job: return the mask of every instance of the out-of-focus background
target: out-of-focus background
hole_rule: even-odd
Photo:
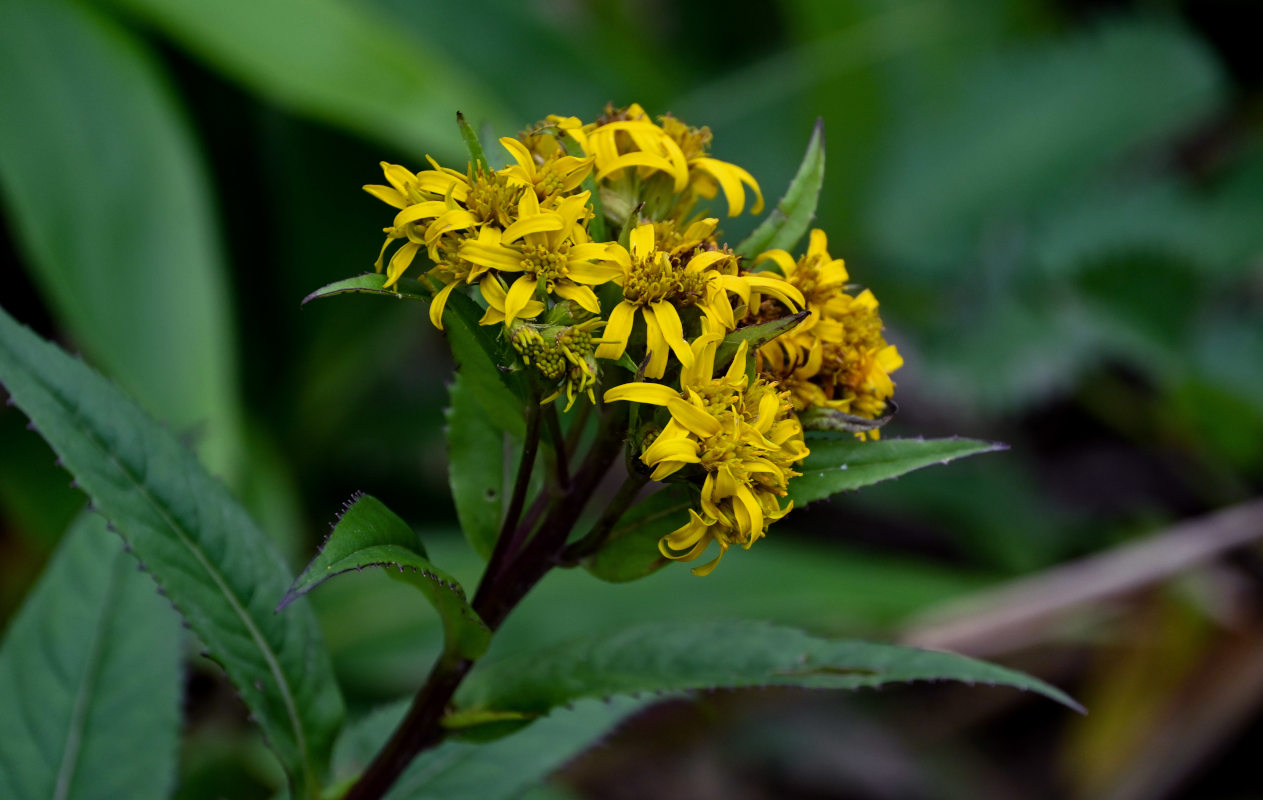
[[[885,436],[960,435],[1008,441],[1011,450],[919,473],[792,514],[751,551],[733,554],[704,581],[675,566],[633,585],[604,585],[581,572],[552,575],[505,626],[497,652],[651,618],[746,617],[801,624],[815,631],[952,648],[1025,669],[1069,690],[1091,709],[1086,717],[1011,690],[923,685],[864,694],[737,693],[652,709],[563,772],[542,798],[1242,798],[1263,796],[1255,762],[1263,734],[1263,507],[1249,502],[1263,491],[1263,79],[1256,4],[1242,0],[1095,2],[1088,0],[787,0],[760,2],[289,0],[0,0],[0,245],[6,265],[0,303],[23,321],[81,353],[197,446],[300,567],[352,491],[369,490],[418,525],[436,561],[470,580],[479,564],[457,534],[444,471],[445,346],[417,305],[361,296],[298,305],[312,288],[371,268],[390,212],[358,187],[379,180],[382,159],[422,169],[425,153],[457,166],[463,159],[454,113],[507,135],[552,112],[594,118],[608,101],[711,126],[716,156],[748,167],[773,203],[793,173],[818,115],[828,128],[826,180],[817,219],[855,280],[872,288],[907,366],[896,374],[901,411]],[[329,584],[313,595],[353,712],[409,693],[421,681],[436,646],[436,620],[403,586],[367,573]],[[18,411],[0,407],[0,623],[11,617],[82,501]],[[188,678],[180,799],[270,797],[279,776],[216,669],[194,660]],[[733,242],[756,221],[724,221]]]

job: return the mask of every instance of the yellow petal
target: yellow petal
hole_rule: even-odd
[[[394,252],[387,269],[387,281],[383,288],[389,288],[395,284],[411,264],[420,248],[419,244],[412,242],[407,242]]]
[[[655,243],[654,228],[653,223],[646,223],[635,228],[630,235],[630,249],[632,257],[639,260],[644,260],[653,252]]]
[[[722,429],[719,421],[702,409],[677,396],[668,400],[666,405],[674,419],[685,428],[700,437],[708,437],[718,435]]]
[[[797,263],[786,250],[777,249],[763,252],[756,257],[754,263],[756,267],[761,263],[768,260],[774,261],[781,270],[782,274],[787,278],[792,276],[797,267]]]
[[[490,243],[479,240],[466,240],[461,243],[459,251],[459,257],[478,265],[506,272],[523,272],[522,257],[519,251],[513,248],[495,243]]]
[[[805,300],[801,292],[786,280],[756,273],[743,276],[752,289],[772,296],[783,304],[796,311],[805,305]]]
[[[619,359],[625,351],[632,328],[636,306],[624,300],[619,303],[612,311],[608,322],[601,335],[603,342],[595,351],[596,358]]]
[[[442,316],[448,297],[460,281],[453,281],[441,289],[431,302],[429,310],[429,316],[432,323],[438,329],[443,330],[442,320]]]
[[[621,269],[615,265],[590,263],[583,261],[567,261],[567,277],[574,282],[591,285],[600,285],[622,275]]]
[[[600,304],[594,292],[589,287],[568,282],[560,282],[555,287],[556,294],[566,299],[574,301],[584,309],[594,314],[600,315]]]
[[[661,406],[666,406],[671,399],[681,399],[678,391],[664,385],[646,382],[634,382],[616,386],[606,391],[602,401],[607,403],[621,401],[635,402]]]
[[[537,283],[536,278],[524,274],[519,276],[508,290],[505,301],[505,324],[510,326],[526,307],[535,294]]]
[[[636,151],[624,154],[610,160],[602,166],[597,175],[597,180],[603,180],[612,173],[630,167],[644,167],[672,174],[675,170],[674,166],[666,158],[641,151]],[[597,163],[602,163],[599,157]]]
[[[523,216],[504,229],[501,241],[507,244],[514,242],[524,237],[528,234],[562,230],[565,224],[561,216],[557,214],[544,212],[531,216]]]
[[[650,306],[661,329],[662,336],[684,367],[692,366],[694,359],[693,354],[683,335],[682,323],[674,306],[664,301],[659,301]]]
[[[393,223],[394,227],[402,227],[407,224],[423,219],[436,217],[440,216],[449,210],[445,202],[441,201],[427,201],[410,205],[402,209],[395,217]]]
[[[508,151],[522,169],[528,176],[534,174],[536,165],[531,154],[524,144],[515,138],[507,137],[503,137],[499,139],[500,144]]]
[[[651,309],[642,307],[642,316],[646,324],[646,348],[649,358],[648,363],[645,368],[645,375],[650,378],[659,379],[664,376],[670,350],[662,331],[657,317]]]
[[[408,200],[400,191],[392,187],[381,185],[364,185],[362,188],[371,195],[394,207],[402,209],[408,205]]]

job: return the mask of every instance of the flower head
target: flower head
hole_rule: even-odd
[[[713,218],[699,221],[680,234],[673,229],[659,233],[660,227],[650,223],[641,224],[630,235],[630,248],[612,247],[610,253],[623,272],[615,280],[622,286],[623,298],[610,314],[605,341],[596,355],[617,360],[625,351],[638,310],[645,322],[648,362],[645,372],[646,377],[657,379],[664,376],[670,352],[686,368],[693,364],[693,354],[686,339],[679,311],[696,305],[704,315],[704,326],[708,331],[725,332],[735,329],[736,323],[729,293],[749,301],[752,286],[750,278],[737,275],[735,255],[714,246],[711,237],[719,221]],[[791,305],[801,299],[794,287],[768,283],[767,290]],[[754,284],[762,286],[766,279],[754,275]]]
[[[800,424],[792,412],[788,399],[775,385],[761,378],[750,381],[746,374],[747,351],[744,342],[724,374],[714,375],[716,351],[721,338],[716,334],[703,334],[692,344],[693,362],[681,371],[681,390],[655,383],[631,383],[611,388],[605,395],[605,401],[633,401],[666,407],[671,419],[639,456],[653,471],[650,477],[660,481],[693,465],[703,475],[699,510],[690,510],[690,522],[660,540],[659,549],[666,558],[688,561],[697,558],[713,540],[720,545],[718,558],[692,571],[699,576],[711,572],[732,543],[747,549],[766,533],[769,524],[788,513],[793,504],[780,505],[790,478],[798,474],[791,466],[808,455]]]
[[[853,295],[846,291],[847,272],[842,260],[829,257],[824,231],[813,230],[807,254],[796,261],[783,250],[773,250],[760,255],[758,261],[771,260],[779,266],[785,277],[779,278],[772,272],[759,273],[795,286],[805,298],[810,315],[792,331],[763,346],[758,353],[761,374],[781,384],[789,392],[796,412],[817,406],[871,419],[882,417],[895,386],[889,375],[904,364],[896,348],[885,341],[877,300],[869,289]],[[753,323],[785,316],[776,298],[768,298],[752,311]],[[868,435],[879,438],[876,429]]]
[[[618,266],[607,256],[608,244],[590,242],[583,224],[590,214],[587,192],[565,197],[554,210],[541,208],[536,193],[527,191],[522,194],[518,207],[517,219],[502,231],[487,237],[462,241],[459,252],[461,257],[482,267],[519,275],[507,291],[504,303],[505,325],[511,325],[516,318],[531,318],[527,305],[538,295],[556,295],[574,302],[592,314],[600,314],[599,303],[591,287],[612,280],[618,273]]]

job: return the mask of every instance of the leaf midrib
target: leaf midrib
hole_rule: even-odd
[[[78,763],[82,740],[82,732],[85,725],[93,689],[96,685],[95,677],[103,656],[106,642],[104,633],[112,611],[118,602],[121,590],[119,563],[117,558],[112,566],[105,597],[95,624],[88,655],[79,688],[77,692],[68,726],[62,758],[57,773],[52,800],[65,800],[68,796]]]
[[[80,413],[76,405],[58,391],[56,387],[43,380],[38,373],[25,366],[23,359],[10,346],[5,348],[16,363],[22,364],[37,386],[41,386],[63,409],[71,418],[83,424],[77,427],[86,440],[104,454],[106,460],[117,468],[159,516],[176,534],[178,539],[203,567],[247,629],[266,662],[269,670],[276,680],[291,724],[302,762],[304,784],[311,785],[310,767],[307,760],[307,744],[292,692],[276,657],[259,630],[222,578],[200,549],[194,545],[188,533],[173,518],[164,506],[152,495],[138,478],[106,445],[94,432],[86,417]]]

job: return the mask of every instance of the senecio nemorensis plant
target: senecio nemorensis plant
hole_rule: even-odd
[[[593,122],[554,115],[487,150],[458,114],[470,160],[454,168],[431,160],[424,170],[383,162],[384,182],[363,187],[392,211],[375,270],[318,289],[307,300],[355,292],[415,300],[450,344],[458,368],[450,380],[449,477],[463,533],[487,564],[472,597],[427,554],[411,527],[369,494],[353,497],[314,560],[295,581],[239,505],[180,445],[102,378],[3,315],[0,374],[10,392],[237,688],[287,774],[293,798],[510,797],[537,781],[653,697],[744,685],[849,688],[920,679],[955,679],[1030,688],[1073,706],[1065,695],[1031,677],[951,654],[819,637],[789,627],[735,620],[696,622],[666,619],[601,631],[569,644],[483,659],[495,632],[536,584],[555,568],[583,568],[598,579],[625,583],[682,561],[702,580],[732,559],[759,559],[759,541],[797,506],[996,446],[979,441],[881,438],[880,429],[895,412],[893,378],[903,359],[885,337],[876,299],[831,252],[824,230],[810,228],[824,172],[823,130],[817,125],[801,166],[777,207],[739,244],[724,241],[720,217],[764,212],[761,187],[745,169],[710,155],[711,131],[631,106],[606,108]],[[326,651],[303,595],[334,575],[374,565],[417,587],[442,619],[445,644],[412,701],[348,726]],[[174,486],[162,480],[163,470],[183,476]]]

